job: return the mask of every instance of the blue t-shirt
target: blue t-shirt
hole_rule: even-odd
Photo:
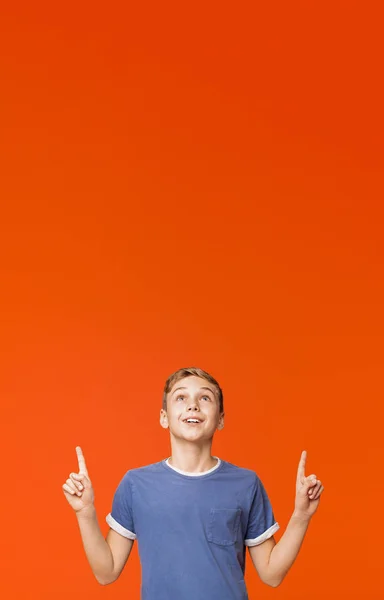
[[[107,524],[120,534],[131,539],[137,539],[142,575],[141,600],[249,600],[244,580],[246,547],[260,544],[270,537],[280,528],[275,519],[269,499],[261,481],[254,471],[236,466],[215,456],[218,464],[208,471],[195,474],[183,472],[168,464],[168,459],[146,466],[128,470],[120,481],[113,498],[112,511],[106,517]]]

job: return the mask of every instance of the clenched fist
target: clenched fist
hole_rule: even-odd
[[[78,460],[79,472],[77,473],[70,473],[69,477],[63,485],[62,487],[66,498],[71,507],[77,512],[81,511],[85,511],[93,506],[94,500],[94,493],[91,481],[90,481],[83,454],[81,448],[77,445],[76,450]]]

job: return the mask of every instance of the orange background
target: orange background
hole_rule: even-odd
[[[7,3],[0,12],[1,80],[1,372],[2,474],[1,597],[8,598],[56,599],[102,597],[140,599],[140,567],[136,545],[119,580],[109,587],[98,586],[86,560],[75,517],[62,492],[62,484],[77,465],[75,446],[81,445],[95,489],[97,513],[104,534],[115,488],[126,470],[169,457],[169,434],[158,425],[163,386],[168,374],[183,366],[198,366],[212,373],[223,386],[227,427],[214,438],[213,454],[258,472],[267,490],[282,534],[293,510],[297,467],[302,449],[308,450],[307,471],[321,478],[326,488],[298,558],[281,587],[273,590],[261,583],[247,556],[246,579],[251,599],[382,598],[383,482],[383,160],[382,19],[378,2],[355,2],[125,3]]]

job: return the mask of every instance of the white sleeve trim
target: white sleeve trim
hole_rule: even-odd
[[[106,517],[106,521],[108,525],[118,533],[127,538],[134,540],[137,538],[136,534],[132,532],[120,525],[112,516],[110,512]]]
[[[278,523],[277,522],[273,525],[262,534],[257,537],[253,539],[246,539],[244,542],[245,546],[253,546],[258,545],[262,543],[273,535],[280,527]]]

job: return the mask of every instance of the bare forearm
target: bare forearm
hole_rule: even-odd
[[[86,556],[97,581],[103,585],[107,584],[111,581],[113,570],[113,556],[110,548],[107,542],[104,538],[98,523],[96,511],[94,508],[84,513],[76,513],[78,523]]]
[[[281,583],[297,557],[309,525],[309,520],[294,513],[293,514],[283,535],[277,544],[273,548],[270,556],[269,565],[269,580],[278,585]]]

